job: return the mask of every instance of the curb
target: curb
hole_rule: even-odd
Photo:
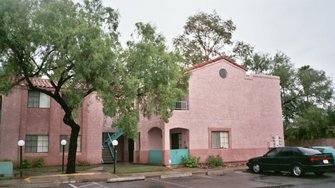
[[[123,177],[113,178],[107,179],[107,181],[105,182],[110,183],[118,182],[131,181],[144,180],[145,178],[145,176],[137,176],[133,177]]]
[[[224,171],[222,170],[220,171],[210,171],[206,172],[206,175],[212,176],[210,175],[215,176],[220,176],[224,175]]]
[[[188,172],[184,172],[186,173],[177,173],[173,174],[161,175],[160,178],[163,179],[174,178],[185,177],[192,176],[192,173]]]

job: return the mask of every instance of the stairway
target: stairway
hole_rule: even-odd
[[[114,146],[112,145],[112,141],[117,139],[124,134],[122,131],[118,131],[113,134],[109,133],[107,133],[107,137],[104,142],[103,144],[102,155],[102,163],[113,163],[114,159]]]
[[[114,162],[112,157],[108,148],[102,148],[102,159],[104,164],[112,164]]]

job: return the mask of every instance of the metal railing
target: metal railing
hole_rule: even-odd
[[[177,101],[176,103],[175,110],[188,110],[189,109],[188,106],[189,108],[187,101]]]

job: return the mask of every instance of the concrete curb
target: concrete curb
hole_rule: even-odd
[[[220,176],[224,175],[224,171],[222,170],[220,171],[210,171],[206,172],[206,175],[213,176]]]
[[[107,183],[122,182],[127,181],[131,181],[144,180],[145,178],[145,176],[137,176],[131,177],[132,176],[128,177],[120,177],[107,179]]]
[[[186,172],[184,173],[177,173],[171,174],[161,175],[160,177],[161,179],[174,178],[185,177],[192,176],[192,173],[190,172]]]

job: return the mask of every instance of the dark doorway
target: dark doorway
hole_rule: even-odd
[[[128,144],[129,158],[129,162],[133,162],[134,152],[134,140],[132,139],[128,139]]]
[[[179,149],[179,143],[180,145],[179,141],[181,137],[181,134],[179,133],[175,133],[171,134],[171,149]]]

